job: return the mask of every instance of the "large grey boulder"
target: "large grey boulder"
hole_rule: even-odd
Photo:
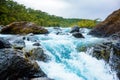
[[[12,44],[15,49],[23,49],[25,47],[25,43],[24,40],[20,39],[18,39],[14,41],[13,44]]]
[[[26,52],[25,56],[32,60],[35,60],[47,62],[50,58],[47,54],[45,54],[43,49],[39,47],[37,48],[35,48],[28,52]]]
[[[42,77],[46,77],[46,75],[40,68],[36,62],[33,62],[26,58],[25,57],[23,54],[24,53],[20,50],[8,49],[0,49],[0,79],[3,80],[18,80],[18,78],[29,78]]]
[[[92,56],[97,58],[98,59],[102,59],[106,61],[111,67],[111,69],[116,71],[118,77],[120,80],[120,41],[116,41],[118,42],[105,42],[101,44],[94,46],[93,50],[91,54]]]
[[[11,44],[9,43],[10,42],[5,39],[1,37],[0,38],[0,49],[5,48],[11,48]]]

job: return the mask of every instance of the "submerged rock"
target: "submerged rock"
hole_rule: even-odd
[[[9,41],[5,40],[5,39],[0,37],[0,49],[5,48],[11,48],[11,43],[10,45]]]
[[[74,32],[72,35],[77,38],[84,38],[84,37],[81,33],[77,32]]]
[[[79,32],[79,27],[77,26],[75,26],[71,29],[70,33],[77,32]]]
[[[2,34],[27,34],[31,33],[36,34],[44,34],[48,33],[48,30],[42,27],[36,25],[36,24],[29,22],[22,21],[20,22],[14,22],[4,27],[1,31]]]
[[[39,47],[37,48],[32,49],[29,53],[28,51],[25,55],[27,55],[25,56],[32,60],[44,61],[45,62],[49,60],[51,58],[49,56],[45,54],[43,49]]]
[[[53,27],[53,29],[61,30],[60,27]]]
[[[24,40],[20,39],[18,39],[14,41],[13,44],[12,44],[15,49],[23,49],[25,47],[25,43]]]
[[[45,73],[40,69],[36,62],[32,62],[26,58],[24,57],[23,52],[19,50],[9,49],[0,49],[0,79],[3,80],[17,80],[19,78],[23,78],[21,77],[26,78],[24,77],[28,78],[41,77],[46,77]]]
[[[101,37],[107,37],[111,36],[111,35],[116,33],[119,32],[120,32],[120,9],[115,11],[110,15],[102,22],[97,25],[96,26],[94,29],[89,32],[89,34],[94,36]]]

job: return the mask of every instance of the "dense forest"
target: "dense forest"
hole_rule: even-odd
[[[60,27],[58,26],[64,27],[68,27],[72,26],[77,25],[81,27],[88,27],[90,28],[95,26],[98,22],[97,20],[99,19],[94,20],[84,19],[74,19],[64,18],[53,15],[49,15],[48,13],[40,11],[41,10],[36,10],[29,8],[27,8],[23,5],[13,1],[14,0],[0,0],[0,25],[6,25],[12,22],[19,21],[27,21],[36,23],[38,25],[43,26],[47,26],[47,27],[51,26],[55,26]]]

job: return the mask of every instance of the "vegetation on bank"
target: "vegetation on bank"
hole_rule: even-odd
[[[50,15],[47,13],[43,12],[39,10],[35,10],[30,8],[27,8],[23,5],[13,1],[14,0],[0,0],[0,25],[6,25],[12,22],[27,21],[36,23],[38,25],[43,26],[47,26],[47,27],[51,26],[55,26],[59,27],[60,26],[65,27],[69,27],[75,25],[77,25],[81,27],[86,27],[90,28],[94,27],[97,23],[97,18],[96,20],[80,19],[72,19],[59,17],[54,15]]]

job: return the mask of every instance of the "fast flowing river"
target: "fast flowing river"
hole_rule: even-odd
[[[63,28],[59,29],[49,28],[48,29],[50,33],[47,35],[35,35],[40,41],[40,43],[46,54],[48,54],[51,58],[51,60],[47,62],[37,61],[40,66],[45,73],[46,73],[48,77],[53,79],[56,80],[117,80],[116,75],[115,77],[115,72],[112,72],[110,69],[109,65],[105,64],[106,63],[102,60],[98,60],[90,55],[89,53],[93,51],[91,49],[87,49],[87,51],[81,51],[82,46],[83,47],[86,47],[100,43],[105,40],[103,38],[99,38],[93,37],[87,34],[89,31],[89,29],[81,29],[81,33],[83,34],[85,38],[76,38],[72,36],[73,35],[69,33],[70,29],[71,28]],[[27,42],[26,43],[30,48],[29,44],[31,43]],[[1,34],[0,36],[2,36]]]

